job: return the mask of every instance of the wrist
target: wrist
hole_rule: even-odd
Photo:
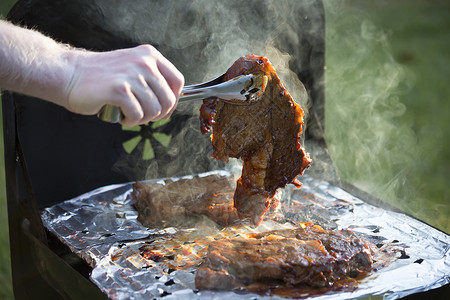
[[[82,55],[86,52],[81,49],[75,48],[67,44],[62,45],[62,50],[60,58],[62,67],[61,71],[64,75],[63,77],[63,81],[59,87],[60,89],[59,93],[60,95],[60,105],[64,106],[67,110],[73,111],[73,107],[71,107],[70,98],[71,93],[74,82],[76,79],[76,72],[77,68],[80,63],[80,59]]]

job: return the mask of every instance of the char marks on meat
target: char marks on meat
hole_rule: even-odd
[[[314,287],[322,287],[329,286],[350,274],[354,275],[361,272],[366,273],[370,271],[372,266],[372,251],[373,247],[370,243],[359,239],[352,233],[348,231],[332,232],[310,224],[305,224],[303,228],[267,231],[259,234],[249,234],[248,238],[222,239],[214,241],[209,244],[206,258],[196,273],[196,288],[201,289],[231,290],[237,288],[244,288],[248,285],[257,282],[276,285],[282,284],[288,287],[294,287],[304,284]]]
[[[264,73],[268,79],[268,84],[259,100],[248,105],[233,105],[214,98],[205,99],[200,111],[201,132],[205,134],[212,128],[213,132],[211,136],[214,158],[227,161],[229,157],[241,158],[243,162],[242,176],[238,179],[234,197],[234,204],[241,219],[250,218],[253,224],[259,225],[264,214],[270,209],[275,207],[278,203],[274,197],[277,189],[295,181],[297,176],[303,174],[304,170],[310,166],[311,160],[299,142],[302,131],[304,111],[292,98],[282,84],[269,60],[264,57],[249,55],[237,60],[226,73],[226,81],[241,75]]]
[[[211,219],[221,226],[227,226],[238,220],[237,212],[233,205],[233,185],[231,181],[220,176],[213,175],[191,179],[182,179],[164,184],[138,182],[133,184],[133,189],[132,194],[133,204],[138,212],[138,220],[145,226],[149,228],[171,226],[189,226],[191,219],[194,223],[197,217],[205,216]]]

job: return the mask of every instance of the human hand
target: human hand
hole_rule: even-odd
[[[132,126],[170,117],[176,107],[184,82],[184,78],[174,65],[152,46],[148,45],[142,45],[134,48],[105,52],[77,51],[73,75],[67,90],[67,99],[66,108],[75,113],[91,115],[97,113],[104,105],[108,104],[120,107],[123,114],[120,123],[126,126]]]

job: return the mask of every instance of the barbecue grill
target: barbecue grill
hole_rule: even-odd
[[[3,110],[8,208],[14,293],[17,299],[49,297],[53,299],[102,299],[108,297],[89,278],[93,267],[43,226],[40,212],[44,209],[100,187],[142,179],[184,176],[223,168],[224,164],[210,160],[211,146],[208,138],[200,136],[198,130],[198,104],[181,104],[169,122],[133,128],[124,128],[117,124],[108,124],[92,116],[75,115],[53,104],[5,91],[3,95]],[[281,52],[291,54],[290,68],[304,84],[311,97],[304,142],[315,164],[308,172],[309,176],[326,181],[347,191],[366,202],[374,204],[381,201],[340,180],[329,155],[324,137],[324,88],[323,84],[325,36],[324,10],[320,1],[292,1],[286,20],[273,20],[269,3],[230,1],[224,4],[205,1],[200,4],[206,6],[204,15],[196,6],[197,1],[185,1],[172,6],[172,2],[84,0],[72,1],[36,1],[18,1],[9,14],[8,19],[17,24],[39,30],[62,42],[78,47],[99,51],[130,47],[143,43],[153,44],[185,74],[187,82],[203,82],[206,75],[218,75],[223,69],[209,70],[208,64],[223,47],[232,52],[237,45],[217,44],[244,38],[250,45],[268,41]],[[234,14],[240,24],[228,23],[223,35],[226,39],[210,42],[213,33],[207,25],[210,19],[228,16],[223,14],[224,7]],[[447,286],[410,296],[410,298],[443,295],[449,290]],[[226,66],[233,61],[223,60],[216,64]],[[185,42],[181,45],[176,38],[183,34]],[[179,143],[189,146],[180,152]],[[259,36],[253,35],[258,26],[261,30]],[[277,34],[268,36],[272,28]],[[388,210],[399,211],[386,204]],[[201,26],[202,32],[194,32]],[[241,54],[233,54],[233,60]]]

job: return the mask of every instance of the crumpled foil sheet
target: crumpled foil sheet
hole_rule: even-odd
[[[174,228],[148,229],[137,220],[137,212],[133,207],[129,196],[132,189],[132,182],[104,187],[45,209],[42,213],[43,224],[74,252],[88,262],[93,268],[91,279],[110,299],[283,299],[277,296],[268,296],[246,293],[207,291],[196,291],[194,282],[196,266],[179,269],[172,268],[166,263],[158,264],[144,258],[140,254],[144,246],[161,247],[164,252],[173,236],[187,236],[200,241],[206,234],[197,228],[183,229]],[[362,280],[354,290],[329,291],[324,294],[314,295],[315,299],[352,299],[379,295],[386,299],[396,299],[415,293],[440,287],[450,282],[450,236],[422,222],[403,214],[390,211],[370,205],[329,183],[306,176],[301,176],[303,186],[299,189],[289,185],[283,191],[281,206],[282,218],[268,218],[257,228],[245,225],[232,229],[237,236],[242,232],[261,231],[278,228],[291,228],[293,223],[308,222],[319,224],[326,229],[348,229],[376,244],[380,251],[394,253],[392,261],[385,267],[378,270]],[[215,171],[188,177],[216,174],[226,177],[231,175],[225,171]],[[223,234],[218,228],[209,228],[208,235],[215,236]],[[165,179],[147,181],[156,184],[164,184]],[[201,252],[202,243],[198,242],[198,251]],[[185,264],[193,257],[185,257]]]

